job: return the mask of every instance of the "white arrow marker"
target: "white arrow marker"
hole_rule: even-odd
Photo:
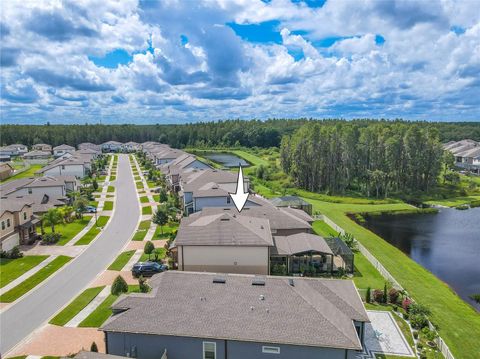
[[[239,165],[239,169],[237,181],[236,193],[229,193],[238,211],[241,212],[247,200],[249,194],[248,192],[244,192],[244,181],[242,168],[240,163]]]

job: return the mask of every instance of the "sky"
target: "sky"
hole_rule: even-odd
[[[1,123],[179,123],[233,119],[301,118],[402,118],[412,120],[458,121],[480,121],[480,9],[478,0],[406,0],[375,1],[367,0],[336,1],[330,0],[162,0],[126,0],[26,1],[9,0],[0,2],[1,63],[0,86]]]

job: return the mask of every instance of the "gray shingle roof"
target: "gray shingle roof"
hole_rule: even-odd
[[[308,233],[300,233],[287,236],[274,236],[275,247],[272,249],[271,254],[290,255],[302,253],[310,251],[314,251],[333,255],[332,251],[326,242],[323,237]]]
[[[225,283],[212,283],[216,274],[169,271],[154,276],[150,281],[153,291],[147,295],[123,296],[112,307],[127,310],[110,318],[100,329],[109,332],[124,332],[222,339],[268,343],[340,348],[358,350],[362,349],[358,336],[354,327],[353,320],[368,322],[368,317],[358,294],[352,282],[348,280],[337,280],[277,277],[264,276],[265,286],[252,285],[252,280],[256,277],[249,275],[225,275]],[[293,279],[293,285],[288,284]]]
[[[76,149],[72,146],[64,144],[60,145],[52,148],[54,149],[52,150],[74,150]]]

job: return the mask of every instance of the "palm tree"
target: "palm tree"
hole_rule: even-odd
[[[65,223],[69,223],[71,220],[71,216],[74,209],[72,206],[65,206],[59,209],[59,210],[63,218],[63,220]]]
[[[44,221],[51,226],[52,232],[53,233],[55,233],[55,225],[59,224],[63,222],[63,218],[58,208],[52,208],[47,211],[47,212],[43,214],[42,219]]]
[[[80,196],[74,201],[73,206],[77,216],[77,218],[83,219],[83,213],[85,212],[89,202],[88,201],[84,196]]]

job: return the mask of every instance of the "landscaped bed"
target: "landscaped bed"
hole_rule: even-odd
[[[108,268],[108,270],[112,270],[119,271],[123,269],[123,267],[127,264],[131,257],[135,254],[135,250],[132,250],[121,253],[115,260]]]
[[[110,217],[108,216],[100,216],[97,221],[97,225],[95,225],[83,236],[73,245],[87,245],[99,234],[101,230],[107,223]]]
[[[30,256],[25,256],[21,258],[16,259],[12,259],[0,258],[0,288],[5,286],[39,264],[43,261],[49,257],[46,255],[34,255]]]
[[[57,243],[57,245],[63,246],[75,237],[79,232],[85,228],[91,219],[91,216],[86,216],[81,219],[77,219],[70,223],[64,224],[60,224],[55,226],[55,232],[61,234],[60,240]],[[44,233],[51,233],[51,226],[44,226]],[[37,232],[41,234],[41,228],[37,228]]]
[[[72,319],[92,301],[102,290],[105,286],[100,286],[102,287],[88,288],[77,297],[66,307],[53,318],[48,322],[55,325],[62,326],[68,323]]]
[[[39,284],[53,274],[71,260],[73,258],[66,256],[58,256],[54,260],[27,279],[15,287],[0,296],[0,302],[12,302],[19,298]]]

